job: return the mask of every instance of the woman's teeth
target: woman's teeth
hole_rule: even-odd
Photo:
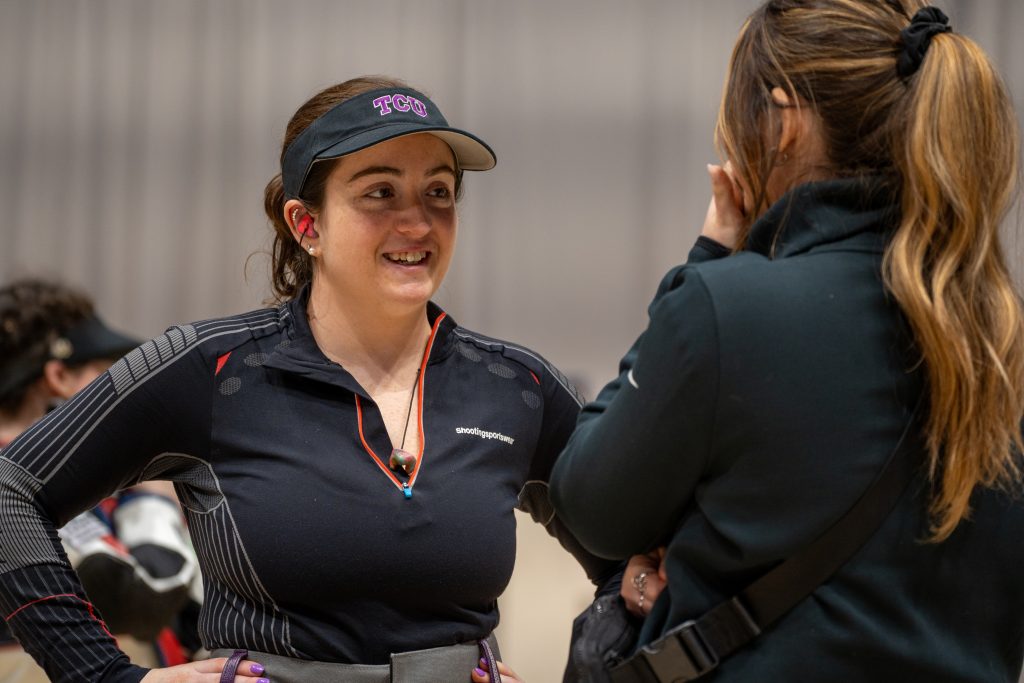
[[[420,262],[427,256],[427,252],[423,251],[414,251],[412,252],[404,252],[386,253],[385,257],[394,262],[398,263],[415,264]]]

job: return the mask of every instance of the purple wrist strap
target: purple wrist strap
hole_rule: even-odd
[[[234,683],[235,676],[240,662],[248,656],[248,651],[243,649],[236,649],[228,659],[222,671],[219,683]]]
[[[483,657],[487,664],[490,681],[492,683],[501,683],[501,677],[497,667],[497,663],[495,659],[491,648],[485,638],[478,641]]]

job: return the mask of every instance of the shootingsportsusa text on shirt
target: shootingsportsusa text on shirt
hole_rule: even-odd
[[[514,438],[495,432],[483,430],[477,427],[457,427],[455,431],[459,434],[468,434],[478,436],[484,439],[494,439],[502,441],[510,445],[514,444]]]

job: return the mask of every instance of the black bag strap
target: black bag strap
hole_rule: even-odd
[[[745,645],[811,593],[861,548],[885,520],[912,479],[919,462],[918,440],[912,437],[912,431],[918,424],[919,405],[914,411],[895,449],[869,487],[848,512],[817,539],[748,586],[734,597],[719,604],[701,616],[672,629],[657,640],[643,646],[628,660],[610,671],[612,683],[679,683],[696,679],[717,667],[720,661]]]

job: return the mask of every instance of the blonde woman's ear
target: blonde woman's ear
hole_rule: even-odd
[[[803,110],[783,88],[776,86],[771,91],[771,97],[775,106],[781,110],[781,131],[777,146],[777,159],[786,160],[791,156],[792,148],[804,131],[802,118]]]

